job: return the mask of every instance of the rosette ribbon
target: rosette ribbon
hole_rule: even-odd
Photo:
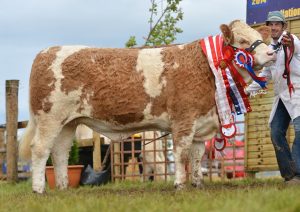
[[[253,69],[254,60],[252,55],[244,50],[243,49],[239,49],[235,51],[234,60],[235,64],[239,67],[247,70],[249,74],[255,82],[257,82],[262,88],[266,88],[266,84],[267,82],[265,77],[257,77]]]

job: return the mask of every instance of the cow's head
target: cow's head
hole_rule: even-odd
[[[237,48],[246,50],[249,53],[251,53],[254,59],[254,64],[253,68],[256,72],[266,66],[270,66],[276,59],[274,52],[270,49],[266,43],[266,39],[269,35],[267,30],[264,30],[262,34],[252,28],[242,21],[237,20],[232,22],[228,25],[222,24],[220,28],[223,34],[225,45],[229,45]],[[238,68],[238,70],[245,80],[247,82],[251,81],[251,77],[244,71]]]

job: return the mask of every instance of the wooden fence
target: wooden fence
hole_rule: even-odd
[[[113,181],[128,180],[146,180],[150,177],[155,180],[168,180],[174,178],[174,171],[170,168],[171,166],[175,167],[174,160],[170,157],[172,154],[173,148],[171,135],[159,139],[154,141],[157,137],[153,131],[152,137],[145,137],[142,132],[140,136],[136,136],[120,141],[112,141],[111,156],[111,175]],[[213,147],[213,140],[207,141],[206,152],[202,162],[202,170],[205,176],[211,181],[215,179],[225,180],[227,178],[232,179],[245,176],[244,167],[244,142],[240,141],[237,145],[236,141],[231,145],[227,146],[224,151],[226,155],[222,156],[220,152],[219,155]],[[189,161],[186,161],[187,180],[190,178],[191,169]],[[152,154],[152,158],[151,161],[147,160],[144,156],[148,154]],[[148,166],[153,168],[153,173],[149,173],[145,170]],[[153,142],[153,148],[147,149],[146,146],[149,142]],[[236,136],[244,136],[244,132],[239,131]],[[241,125],[245,123],[241,121],[236,124]],[[163,154],[163,157],[158,157],[159,154]],[[139,158],[139,155],[143,155],[142,159]],[[127,149],[126,150],[126,146],[131,148]]]
[[[273,101],[273,84],[269,84],[267,94],[260,94],[250,99],[250,104],[253,111],[246,116],[245,123],[245,133],[247,144],[245,147],[245,165],[246,171],[250,172],[269,171],[273,171],[278,170],[278,167],[274,149],[271,139],[270,134],[270,130],[268,122]],[[294,137],[294,131],[292,126],[290,126],[287,133],[287,139],[291,147]]]

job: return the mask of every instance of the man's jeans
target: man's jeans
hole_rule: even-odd
[[[281,175],[285,180],[289,180],[295,176],[300,176],[300,116],[299,116],[293,120],[293,123],[295,131],[295,139],[292,148],[292,152],[290,149],[286,138],[286,134],[289,124],[291,120],[290,116],[281,100],[280,99],[274,116],[272,121],[270,125],[271,127],[271,139],[274,146],[275,151],[277,160]]]

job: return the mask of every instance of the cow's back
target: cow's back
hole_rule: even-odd
[[[145,120],[152,120],[163,115],[173,121],[177,121],[188,115],[192,119],[206,114],[214,104],[214,81],[205,57],[198,43],[194,42],[190,44],[163,48],[129,49],[104,49],[75,46],[52,47],[40,53],[36,58],[33,65],[30,82],[30,105],[34,114],[52,113],[56,116],[60,116],[67,120],[81,116],[123,125],[141,122]]]

